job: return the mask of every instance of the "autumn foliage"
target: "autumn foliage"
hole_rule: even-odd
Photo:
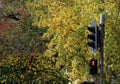
[[[82,0],[37,0],[33,1],[29,0],[20,0],[20,3],[16,0],[13,1],[9,0],[4,0],[5,2],[3,9],[6,15],[20,13],[20,20],[16,21],[12,19],[8,19],[4,21],[1,20],[0,29],[4,29],[0,35],[0,39],[3,41],[0,47],[0,83],[16,83],[20,84],[22,83],[29,84],[33,83],[38,84],[69,84],[67,83],[79,79],[81,83],[84,80],[90,80],[91,76],[89,73],[89,60],[93,57],[99,60],[99,55],[100,55],[99,51],[94,55],[91,54],[88,46],[87,45],[88,38],[87,37],[88,33],[87,28],[91,23],[92,21],[96,21],[99,26],[99,15],[104,12],[105,16],[105,44],[104,51],[105,49],[104,56],[104,83],[109,84],[111,81],[111,76],[114,76],[114,82],[119,84],[120,80],[120,51],[119,53],[120,45],[120,0],[86,0],[88,1]],[[98,68],[98,75],[95,75],[95,80],[100,80],[99,73],[99,66]],[[0,16],[3,16],[2,13]]]

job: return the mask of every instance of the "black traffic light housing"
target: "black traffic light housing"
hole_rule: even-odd
[[[90,74],[93,75],[97,74],[98,70],[97,65],[97,59],[93,58],[90,60]]]
[[[93,48],[93,50],[97,50],[100,46],[100,31],[96,23],[97,22],[93,22],[91,25],[91,27],[88,27],[88,32],[89,30],[90,34],[88,34],[88,38],[91,40],[86,44],[89,44],[87,45]]]
[[[81,83],[82,84],[95,84],[95,82],[83,81],[85,82]]]

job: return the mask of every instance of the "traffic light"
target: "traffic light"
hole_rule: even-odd
[[[93,74],[97,74],[98,71],[97,66],[97,60],[93,58],[90,60],[90,74],[95,75]]]
[[[100,44],[100,32],[96,23],[97,22],[92,22],[91,27],[88,27],[88,31],[91,32],[88,36],[88,38],[91,40],[87,43],[91,48],[92,46],[93,51],[95,51],[99,48]]]
[[[82,84],[95,84],[95,82],[83,81],[85,82],[81,83]]]

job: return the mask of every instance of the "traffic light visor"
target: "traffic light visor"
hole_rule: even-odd
[[[93,41],[91,41],[87,43],[89,46],[95,48],[95,42]]]
[[[95,33],[95,27],[88,27],[88,30],[93,33]]]
[[[95,41],[95,34],[89,34],[88,37],[90,39],[94,41]]]

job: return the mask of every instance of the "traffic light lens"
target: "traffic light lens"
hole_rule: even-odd
[[[95,34],[89,34],[88,37],[90,39],[94,41],[95,41]]]
[[[95,27],[88,27],[88,30],[93,33],[95,33]]]
[[[90,62],[90,74],[95,75],[93,74],[97,74],[98,69],[97,68],[97,59],[92,58]]]
[[[92,61],[92,66],[95,66],[95,61]]]
[[[87,43],[88,45],[94,48],[95,48],[95,42],[93,41],[91,41]]]

